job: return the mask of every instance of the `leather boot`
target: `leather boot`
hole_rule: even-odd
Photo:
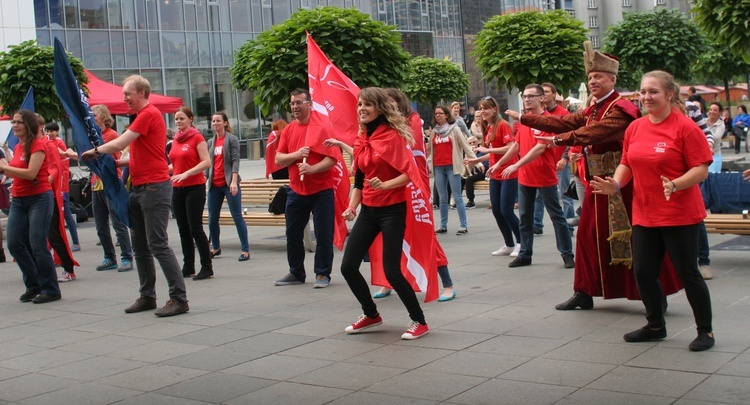
[[[576,291],[572,297],[563,303],[559,304],[555,307],[558,310],[564,310],[562,311],[573,310],[579,308],[586,310],[593,308],[593,300],[591,296],[583,292]]]

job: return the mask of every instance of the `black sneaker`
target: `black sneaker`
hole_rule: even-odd
[[[40,290],[25,290],[27,291],[18,298],[22,302],[30,302],[34,299],[33,298],[40,294]]]
[[[527,266],[531,265],[532,261],[531,258],[526,258],[518,257],[512,261],[507,265],[512,268],[518,267]]]
[[[533,231],[534,235],[542,235],[543,233],[543,229],[539,228],[535,228]]]
[[[302,284],[305,282],[302,280],[300,280],[296,278],[293,274],[289,273],[288,273],[283,277],[275,281],[273,285],[280,286],[286,286],[291,285]]]
[[[575,266],[574,255],[570,254],[571,255],[564,255],[562,256],[564,263],[564,267],[567,268],[574,268]]]
[[[465,204],[466,209],[475,209],[476,207],[475,203],[471,201],[470,201]]]
[[[645,326],[637,330],[627,333],[623,336],[624,340],[628,342],[642,342],[656,340],[661,340],[667,337],[667,332],[665,327],[658,329],[654,330],[647,326]]]
[[[59,300],[61,299],[61,295],[59,294],[54,295],[50,294],[42,293],[37,295],[31,300],[35,304],[39,304],[46,303]]]
[[[689,348],[692,351],[703,351],[709,349],[714,346],[715,342],[715,338],[704,332],[700,332],[696,338],[690,343]]]

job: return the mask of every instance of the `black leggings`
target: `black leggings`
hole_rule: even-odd
[[[204,231],[202,220],[206,198],[205,184],[184,187],[174,187],[172,195],[172,207],[178,227],[183,254],[183,273],[192,273],[195,269],[195,253],[196,247],[200,256],[201,270],[212,270],[212,262],[208,239]]]
[[[693,311],[698,332],[712,333],[712,314],[709,290],[698,269],[697,261],[699,224],[683,226],[653,227],[633,226],[633,266],[639,292],[645,308],[649,327],[656,329],[665,326],[665,322],[662,305],[663,293],[661,286],[658,280],[664,255],[668,253],[679,277],[684,285],[686,295]]]
[[[406,202],[383,207],[370,207],[362,205],[359,216],[352,229],[348,239],[341,266],[342,275],[362,307],[364,314],[372,318],[378,315],[377,308],[370,293],[368,283],[359,271],[360,265],[371,244],[379,233],[383,233],[383,265],[386,278],[398,295],[407,309],[412,320],[425,324],[425,319],[414,290],[404,277],[401,271],[401,260],[403,239],[405,230]]]

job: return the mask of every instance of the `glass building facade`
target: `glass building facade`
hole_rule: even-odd
[[[138,73],[150,80],[154,92],[181,97],[196,113],[196,128],[208,130],[208,116],[217,109],[226,112],[237,135],[244,139],[264,138],[268,122],[258,118],[260,114],[252,101],[251,91],[238,91],[232,88],[229,69],[233,62],[233,52],[256,35],[287,19],[297,10],[322,5],[341,7],[355,7],[379,21],[397,26],[403,37],[405,49],[413,54],[442,58],[446,57],[464,67],[464,54],[460,13],[460,0],[33,0],[37,37],[39,44],[51,45],[54,37],[60,39],[68,51],[82,59],[87,69],[103,80],[119,84],[128,75]]]

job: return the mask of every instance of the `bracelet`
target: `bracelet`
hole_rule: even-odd
[[[94,150],[94,154],[95,153],[98,155],[100,155],[100,152],[98,150],[98,146],[95,146]]]
[[[619,191],[621,187],[620,182],[616,180],[614,180],[616,184],[616,188],[615,192]]]
[[[357,213],[355,208],[351,206],[348,207],[348,208],[352,214],[352,215],[356,217]]]
[[[677,188],[676,183],[675,185],[674,181],[669,181],[671,182],[673,186],[672,191],[672,193],[674,193],[678,191]]]

